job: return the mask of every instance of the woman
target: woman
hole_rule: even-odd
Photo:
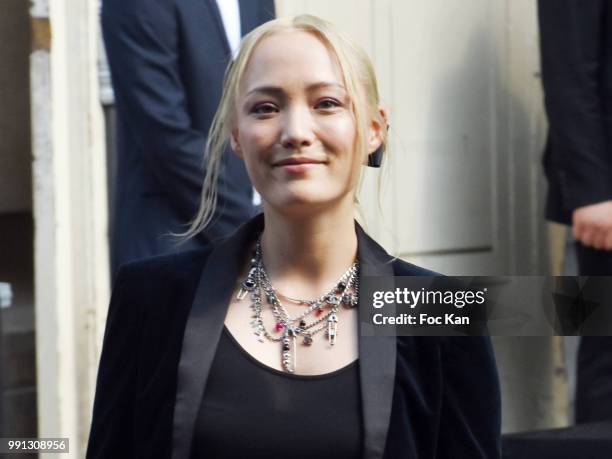
[[[391,257],[354,222],[355,189],[369,154],[379,155],[386,136],[386,114],[380,106],[374,73],[366,54],[327,23],[310,15],[268,22],[247,35],[227,76],[222,100],[210,132],[201,210],[189,234],[193,235],[209,222],[215,205],[216,176],[225,142],[243,159],[254,186],[263,198],[263,213],[211,249],[146,260],[124,266],[119,273],[110,307],[98,379],[88,457],[135,457],[194,458],[198,457],[339,458],[423,457],[490,458],[499,456],[499,388],[490,343],[486,338],[358,337],[358,315],[367,313],[367,302],[358,300],[360,276],[429,275],[428,271]]]

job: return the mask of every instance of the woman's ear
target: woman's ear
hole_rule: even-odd
[[[368,141],[367,150],[368,154],[364,164],[370,167],[377,168],[381,168],[384,151],[384,145],[389,126],[387,120],[386,110],[381,106],[378,107],[378,115],[371,120],[368,136]]]
[[[243,160],[243,153],[238,140],[238,130],[235,128],[231,130],[230,137],[230,143],[232,151],[239,157]]]
[[[370,131],[368,137],[368,153],[370,154],[376,151],[380,147],[382,146],[386,136],[386,132],[388,128],[388,122],[386,110],[381,106],[379,106],[378,111],[379,117],[372,119],[370,126]]]

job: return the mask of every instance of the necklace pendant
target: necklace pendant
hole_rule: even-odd
[[[291,338],[289,334],[285,334],[284,338],[282,340],[282,365],[286,372],[294,373],[296,366],[296,348],[295,343],[296,339],[294,334]]]
[[[242,300],[247,296],[247,294],[255,289],[256,284],[252,277],[250,275],[246,280],[241,283],[241,286],[239,292],[237,296],[237,300],[241,301]]]
[[[331,293],[325,297],[325,302],[333,306],[337,306],[340,302],[340,300],[335,294]]]
[[[250,323],[254,334],[259,342],[264,342],[263,336],[264,330],[259,317],[257,317]]]
[[[327,320],[328,324],[327,331],[327,336],[331,346],[335,345],[337,334],[337,323],[338,321],[337,316],[335,312],[332,312],[329,316]]]
[[[357,306],[358,299],[357,298],[354,294],[350,293],[346,294],[342,297],[342,303],[345,308],[349,309],[354,307]]]
[[[306,334],[308,335],[305,335],[303,340],[303,344],[307,346],[311,346],[313,341],[312,337],[310,334]]]

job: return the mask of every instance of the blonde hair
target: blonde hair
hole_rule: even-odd
[[[206,171],[202,189],[200,207],[188,230],[179,235],[187,239],[195,236],[211,223],[217,205],[217,182],[223,154],[228,144],[232,126],[236,118],[236,101],[243,76],[249,60],[254,50],[263,39],[277,33],[292,31],[301,31],[313,34],[335,55],[343,77],[344,86],[352,101],[352,108],[357,128],[356,149],[365,160],[367,153],[367,130],[369,120],[374,119],[382,126],[381,133],[384,148],[386,144],[386,133],[385,122],[379,112],[379,96],[375,73],[371,61],[362,48],[337,30],[335,26],[329,22],[312,15],[300,15],[295,17],[279,18],[262,24],[243,38],[236,58],[227,68],[224,81],[222,96],[216,113],[211,125],[204,153],[206,164]],[[362,107],[361,100],[365,102]]]

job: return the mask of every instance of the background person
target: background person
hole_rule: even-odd
[[[117,169],[113,224],[111,231],[111,263],[113,272],[126,261],[169,252],[176,249],[176,241],[167,234],[183,232],[197,210],[204,171],[202,157],[209,128],[220,98],[224,71],[242,35],[274,16],[274,0],[198,0],[131,0],[103,0],[102,25],[117,108]],[[255,213],[252,197],[252,188],[241,161],[229,152],[224,152],[218,183],[219,207],[212,224],[181,248],[187,249],[205,245],[217,238],[228,234]]]
[[[539,13],[542,72],[545,102],[549,123],[549,135],[544,156],[544,165],[549,185],[546,213],[547,219],[572,226],[580,275],[612,276],[612,13],[612,4],[606,0],[539,0]],[[575,417],[577,423],[612,419],[612,337],[583,337],[579,349]]]

